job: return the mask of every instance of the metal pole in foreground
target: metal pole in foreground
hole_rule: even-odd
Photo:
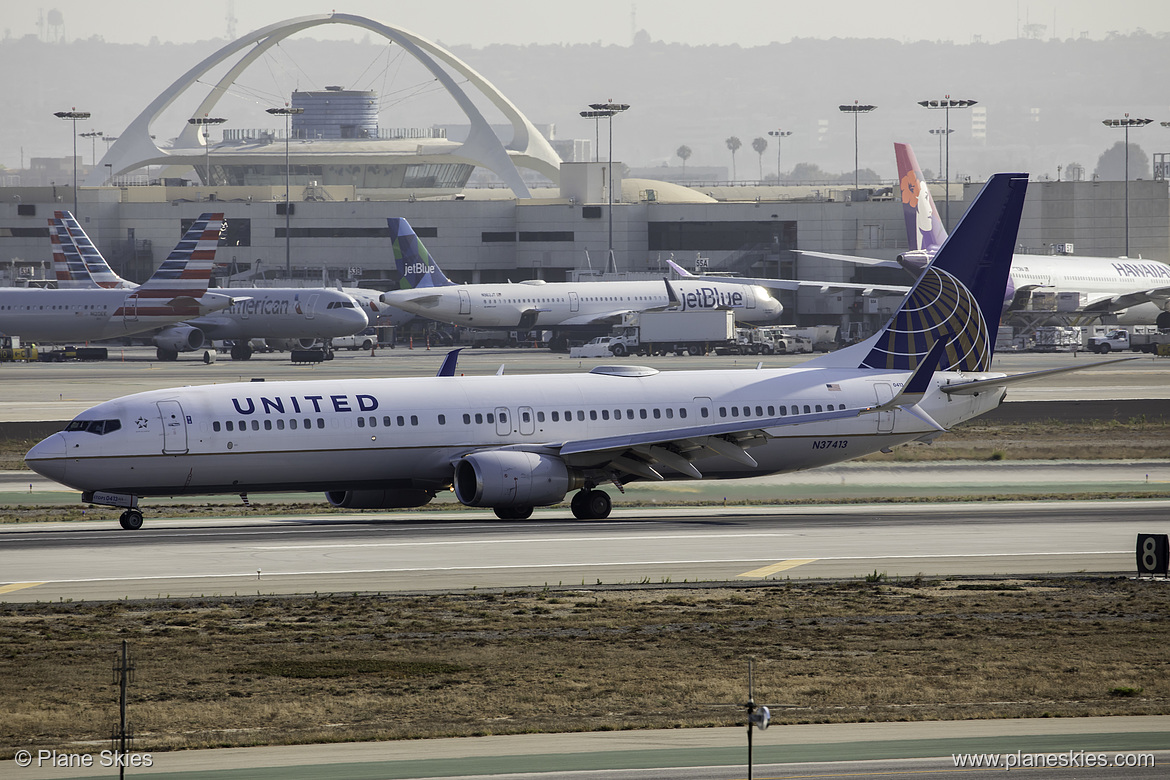
[[[299,107],[295,108],[290,107],[286,104],[284,108],[272,108],[266,109],[267,113],[274,115],[283,115],[286,119],[286,188],[284,205],[286,220],[285,236],[286,240],[286,278],[291,279],[291,253],[290,230],[290,157],[289,146],[291,131],[291,115],[304,113],[304,109]]]
[[[54,115],[62,119],[70,119],[73,123],[73,213],[75,218],[78,218],[77,193],[77,139],[76,124],[78,119],[89,119],[91,116],[91,112],[77,111],[74,106],[70,111],[64,112],[55,112]]]

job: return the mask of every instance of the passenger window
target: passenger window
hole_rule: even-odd
[[[463,416],[463,420],[464,424],[470,424],[471,422],[471,418],[470,414],[464,413]]]
[[[305,418],[304,421],[304,429],[308,430],[312,428],[312,420],[309,418]]]
[[[756,406],[755,409],[756,416],[758,416],[762,417],[763,415],[763,408],[760,406]]]
[[[494,424],[495,420],[495,416],[494,413],[486,413],[486,420],[488,424]]]
[[[613,413],[615,421],[616,420],[620,420],[622,417],[622,413],[620,409],[616,409]]]
[[[543,411],[539,411],[536,413],[537,421],[542,423],[545,422],[545,414]]]
[[[279,419],[276,421],[277,429],[280,430],[284,430],[285,428],[285,422],[283,419]]]
[[[654,408],[653,411],[653,415],[654,419],[660,419],[661,417],[661,410],[658,408]]]
[[[298,421],[294,418],[289,420],[289,426],[291,430],[297,430],[298,426]]]
[[[601,413],[603,421],[604,420],[609,420],[610,418],[610,413],[608,409],[604,410],[603,409]],[[595,413],[590,413],[593,414]]]
[[[815,411],[817,412],[821,412],[822,410],[822,406],[819,404],[818,403],[815,407]]]
[[[247,420],[241,420],[238,424],[238,430],[243,431],[247,431]]]
[[[359,417],[357,419],[357,426],[361,428],[365,428],[365,418]]]
[[[727,417],[727,411],[725,407],[720,407],[719,410],[719,416],[724,418]]]
[[[445,425],[446,421],[445,419],[445,415],[439,413],[438,418],[438,423],[441,425]]]
[[[672,408],[666,408],[665,412],[666,414],[667,419],[673,419],[674,415],[674,412]]]
[[[322,418],[318,418],[317,421],[317,425],[318,429],[324,429],[325,427],[325,420]]]
[[[475,420],[476,424],[481,424],[484,422],[482,413],[476,413],[475,416]]]
[[[626,411],[626,415],[627,419],[633,420],[635,416],[633,409],[627,409]]]
[[[585,419],[585,414],[583,410],[577,410],[577,420],[580,421],[584,421]]]
[[[252,420],[252,430],[254,431],[258,431],[260,427],[259,425],[259,421],[257,420]]]
[[[419,420],[417,416],[418,415],[411,415],[410,420],[411,420],[411,424],[412,426],[416,426],[419,424]]]
[[[811,413],[811,411],[809,405],[804,405],[803,410],[805,414],[807,414]]]
[[[559,412],[555,410],[551,412],[551,420],[554,422],[559,422]]]
[[[702,418],[709,418],[709,410],[705,407],[700,407],[700,414]]]
[[[775,408],[773,405],[769,405],[767,409],[768,409],[767,413],[769,417],[775,416]]]
[[[739,407],[733,407],[735,406],[731,407],[731,416],[734,418],[738,418],[739,414]]]
[[[645,408],[643,408],[639,410],[639,417],[642,419],[647,419],[648,416],[647,411]]]
[[[265,421],[264,419],[264,429],[268,431],[272,430],[272,422],[270,419],[266,419]]]
[[[782,416],[787,416],[787,410],[785,406],[781,405],[779,408],[779,415]]]
[[[527,410],[522,413],[522,422],[531,422],[531,415]]]
[[[213,421],[212,427],[214,432],[219,432],[221,429],[221,425],[219,421]]]
[[[596,410],[590,410],[589,413],[589,417],[591,421],[595,421],[598,419],[597,412]]]
[[[405,426],[405,420],[403,416],[399,415],[396,419],[397,424],[400,428]]]
[[[499,422],[504,423],[508,422],[507,421],[507,414],[503,412],[502,411],[499,415]]]
[[[687,412],[686,408],[680,408],[679,411],[679,417],[685,419],[687,416]]]

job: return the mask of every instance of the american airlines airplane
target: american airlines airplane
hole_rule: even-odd
[[[612,509],[607,483],[624,492],[626,484],[643,480],[740,478],[823,466],[914,441],[931,441],[950,427],[999,406],[1009,385],[1094,364],[1009,376],[991,370],[994,337],[1027,182],[1026,175],[994,175],[884,329],[863,343],[785,369],[670,371],[634,366],[600,366],[585,374],[454,376],[453,356],[436,377],[221,384],[144,392],[98,404],[29,450],[25,461],[35,472],[81,491],[86,503],[122,507],[121,526],[134,530],[144,522],[138,499],[149,496],[321,490],[333,506],[353,508],[405,508],[427,504],[438,492],[450,489],[464,505],[492,508],[499,518],[527,518],[535,507],[557,504],[575,490],[570,509],[577,519],[606,518]]]
[[[179,352],[198,351],[213,340],[232,340],[231,355],[234,360],[248,360],[253,354],[251,339],[296,342],[307,348],[319,339],[324,340],[356,333],[367,326],[368,320],[361,304],[340,290],[324,288],[250,288],[229,290],[236,295],[228,308],[166,327],[153,337],[159,360],[176,360]],[[59,284],[90,288],[133,289],[138,287],[115,273],[70,212],[55,212],[50,224],[54,251],[54,266]]]
[[[554,349],[564,349],[564,331],[593,330],[619,323],[625,313],[666,308],[677,303],[684,309],[733,309],[737,321],[749,323],[776,322],[784,309],[763,287],[742,283],[711,282],[698,277],[677,281],[593,281],[552,283],[539,280],[501,284],[455,284],[445,276],[405,219],[389,218],[389,224],[398,269],[404,288],[383,293],[383,302],[420,316],[450,324],[487,329],[554,330]]]
[[[1170,328],[1170,265],[1154,261],[1122,257],[1116,258],[1064,255],[1015,254],[1005,294],[1005,310],[1020,308],[1013,302],[1034,291],[1078,294],[1079,306],[1075,314],[1097,317],[1108,315],[1118,324],[1153,324],[1161,328]],[[909,249],[897,261],[916,275],[948,237],[910,144],[894,143]],[[889,261],[817,252],[801,252],[809,255],[875,265],[895,265]]]
[[[147,331],[224,309],[233,303],[231,296],[207,291],[223,220],[223,214],[203,214],[193,222],[179,243],[146,283],[133,289],[107,288],[67,289],[0,288],[0,332],[32,341],[81,343],[121,337]]]

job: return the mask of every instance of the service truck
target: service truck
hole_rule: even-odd
[[[703,355],[719,347],[736,342],[736,332],[733,312],[729,310],[702,310],[684,311],[666,310],[668,311],[631,313],[624,316],[622,324],[616,328],[609,347],[613,355],[620,357],[628,354],[647,355],[676,354]]]
[[[1099,354],[1106,354],[1112,351],[1130,350],[1163,356],[1170,356],[1170,331],[1149,327],[1138,326],[1132,334],[1124,329],[1111,330],[1102,335],[1094,335],[1088,339],[1088,349]]]

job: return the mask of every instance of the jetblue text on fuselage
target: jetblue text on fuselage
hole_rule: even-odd
[[[700,287],[689,291],[680,289],[679,297],[683,310],[696,309],[744,308],[744,294],[739,291],[725,292],[713,287]]]
[[[365,394],[340,394],[336,395],[307,395],[303,396],[244,398],[231,398],[232,404],[236,412],[243,415],[259,414],[296,414],[312,412],[369,412],[378,409],[378,401],[374,396]]]

